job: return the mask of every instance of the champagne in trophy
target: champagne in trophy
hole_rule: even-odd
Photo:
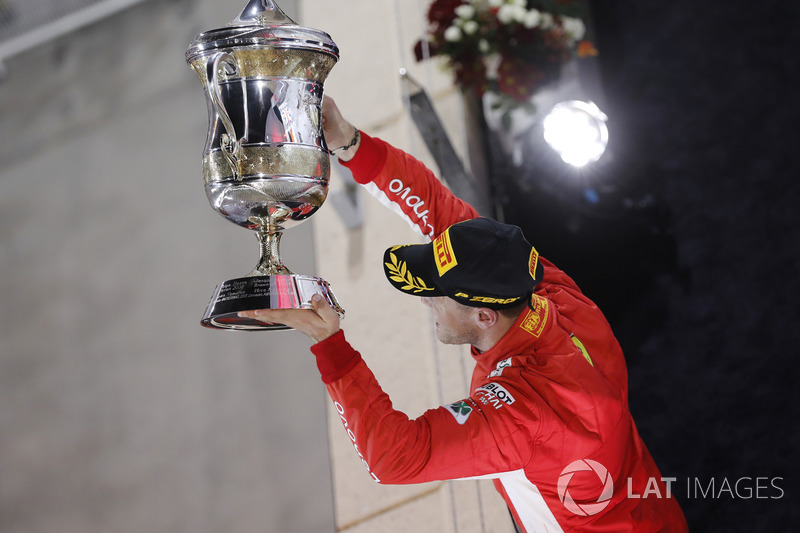
[[[292,273],[281,261],[279,248],[282,233],[311,217],[321,206],[327,197],[330,168],[329,152],[322,131],[321,108],[324,82],[339,56],[338,48],[327,33],[297,25],[272,0],[250,0],[241,13],[226,26],[199,34],[190,45],[185,58],[204,86],[209,118],[209,128],[202,161],[206,195],[212,207],[231,222],[256,232],[260,248],[260,261],[248,275],[219,283],[200,323],[206,327],[239,330],[289,329],[285,325],[258,321],[238,316],[238,312],[259,309],[309,309],[311,296],[319,293],[342,317],[344,312],[323,278]]]

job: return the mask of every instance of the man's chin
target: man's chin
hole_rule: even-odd
[[[465,344],[461,340],[454,337],[446,334],[442,334],[442,332],[437,329],[436,333],[437,338],[440,343],[447,345],[454,345]]]
[[[443,344],[451,344],[451,343],[446,335],[443,335],[437,323],[436,328],[436,336],[438,341]]]

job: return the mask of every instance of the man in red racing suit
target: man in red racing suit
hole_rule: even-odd
[[[324,383],[360,458],[375,481],[394,485],[452,479],[490,477],[506,502],[520,531],[531,533],[569,531],[594,532],[687,532],[686,519],[636,430],[627,402],[627,372],[623,353],[603,315],[566,274],[532,250],[530,275],[541,272],[526,306],[504,323],[502,334],[472,346],[475,363],[469,398],[430,410],[413,420],[394,408],[360,354],[349,345],[333,311],[318,298],[313,302],[314,310],[267,310],[251,312],[253,318],[287,323],[318,341],[312,348]],[[353,129],[326,98],[326,138],[332,146],[346,146],[340,158],[358,181],[432,240],[443,235],[452,225],[478,217],[474,209],[451,194],[421,162],[380,140]],[[408,293],[428,288],[423,279],[403,273],[403,282],[394,285]],[[456,299],[445,296],[433,299],[451,307]],[[492,314],[473,305],[466,312]]]

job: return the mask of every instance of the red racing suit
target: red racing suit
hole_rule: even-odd
[[[401,484],[478,477],[491,478],[524,532],[682,532],[687,530],[686,520],[639,435],[628,408],[626,367],[622,351],[601,311],[580,291],[570,277],[542,258],[544,274],[533,295],[531,305],[497,344],[483,354],[472,348],[475,365],[469,398],[430,410],[413,420],[395,408],[358,352],[349,345],[342,331],[312,347],[321,375],[350,439],[371,476],[380,483]],[[454,223],[478,216],[472,207],[452,195],[424,165],[407,154],[362,132],[362,143],[354,159],[346,163],[357,180],[415,225],[426,236],[433,238]]]

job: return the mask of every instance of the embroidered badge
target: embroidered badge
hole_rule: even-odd
[[[540,336],[546,324],[549,311],[548,303],[546,299],[534,294],[531,300],[532,309],[528,309],[525,317],[520,324],[521,328],[537,338]]]
[[[532,249],[529,260],[529,271],[532,278],[536,279],[536,271],[538,264],[539,255],[536,249],[532,247]]]
[[[384,263],[391,275],[389,277],[392,281],[405,284],[400,287],[401,290],[418,293],[435,289],[428,286],[421,278],[413,276],[408,269],[405,261],[399,261],[396,255],[391,251],[389,255],[391,263]]]
[[[571,334],[570,337],[572,341],[575,345],[580,351],[584,357],[591,366],[594,366],[593,362],[587,350],[582,342],[573,334]]]
[[[491,382],[476,388],[475,393],[484,405],[493,405],[497,410],[505,405],[512,405],[515,401],[514,397],[501,385],[497,383]]]
[[[472,407],[464,400],[445,406],[451,414],[452,414],[459,425],[463,425],[467,420],[472,412]]]
[[[489,375],[489,377],[498,377],[502,375],[504,369],[511,366],[511,357],[501,361],[496,365],[496,369],[492,371]]]
[[[451,244],[448,229],[437,237],[433,242],[434,255],[437,268],[440,276],[442,276],[447,272],[458,264],[454,251]]]

